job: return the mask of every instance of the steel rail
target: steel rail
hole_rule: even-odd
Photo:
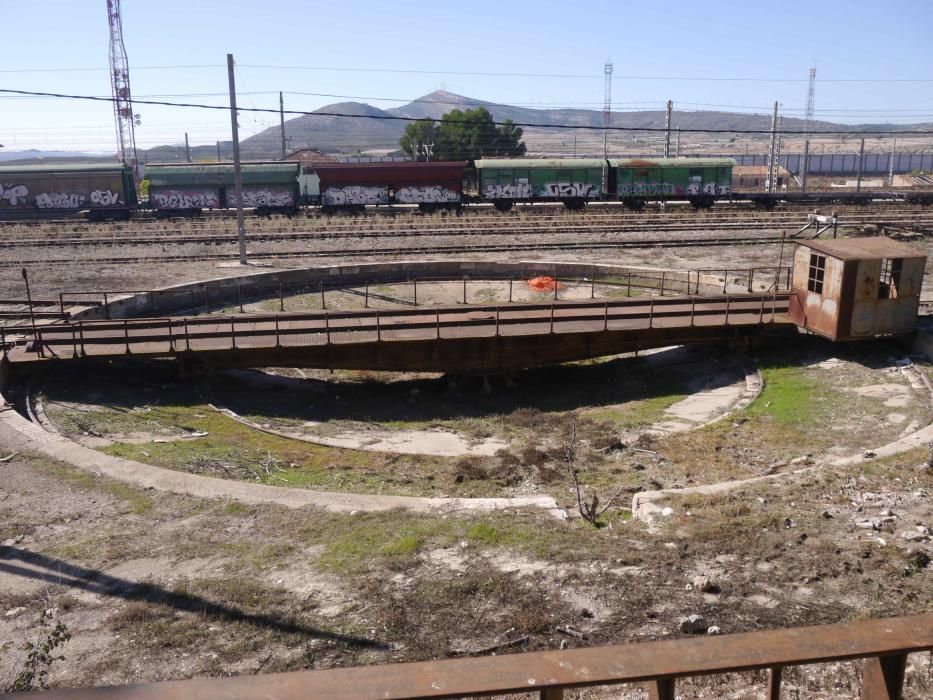
[[[622,241],[570,242],[541,242],[531,243],[459,245],[453,246],[420,246],[386,248],[282,251],[276,252],[252,251],[248,254],[254,259],[267,259],[373,257],[392,255],[408,255],[415,254],[446,255],[468,253],[487,253],[538,250],[597,250],[631,248],[724,246],[729,245],[751,245],[763,243],[779,243],[782,239],[778,236],[749,238],[674,239]],[[18,267],[29,264],[58,265],[81,264],[117,264],[191,262],[226,260],[238,258],[237,253],[209,253],[188,255],[143,255],[136,257],[125,256],[121,257],[111,256],[79,258],[52,258],[0,260],[0,268]]]
[[[653,219],[663,219],[669,221],[688,221],[733,220],[748,217],[761,219],[780,220],[799,216],[801,211],[745,209],[725,209],[712,212],[682,212],[675,210],[646,210],[639,212],[626,212],[624,220],[635,223]],[[89,222],[82,220],[65,220],[7,221],[0,219],[0,228],[19,229],[37,229],[66,224],[73,229],[97,229],[104,224],[111,232],[144,228],[157,228],[168,232],[173,221],[145,219],[128,222]],[[256,219],[250,221],[251,230],[268,226],[290,228],[305,227],[310,223],[323,225],[331,229],[346,227],[358,228],[361,224],[384,226],[388,217],[366,215],[346,218],[326,217],[304,217],[271,221]],[[472,211],[471,215],[442,218],[415,216],[394,216],[390,223],[437,226],[457,225],[465,221],[478,224],[484,220],[500,223],[507,222],[517,217],[486,211]],[[609,210],[555,213],[528,208],[517,214],[519,219],[530,219],[537,222],[554,221],[578,221],[619,220],[618,212]],[[225,229],[226,217],[212,217],[208,220],[190,219],[184,223],[185,229]],[[839,215],[853,214],[861,217],[886,216],[890,212],[866,211],[863,205],[839,205],[832,208]],[[903,213],[923,214],[927,209],[922,206],[898,203],[898,209]],[[812,205],[800,208],[812,209]]]
[[[507,226],[496,229],[480,228],[431,229],[408,231],[348,231],[339,233],[314,231],[251,232],[245,237],[252,242],[293,242],[297,241],[374,238],[409,238],[416,237],[522,235],[612,234],[618,235],[648,233],[675,232],[752,230],[767,231],[782,228],[781,224],[770,222],[738,223],[734,222],[721,223],[700,222],[686,225],[662,223],[621,226],[614,224],[563,226],[543,229],[539,226]],[[178,245],[195,244],[212,245],[227,244],[238,240],[234,234],[225,232],[214,234],[193,234],[142,236],[69,238],[46,237],[42,238],[20,238],[0,240],[0,248],[59,247],[150,245]],[[872,225],[903,228],[908,226],[922,228],[933,227],[933,217],[925,219],[910,218],[900,219],[888,217],[876,220],[845,220],[844,227]],[[794,221],[789,225],[796,226],[800,221]]]
[[[251,221],[250,232],[260,232],[268,228],[297,230],[315,226],[322,230],[357,230],[362,226],[378,229],[404,226],[434,228],[477,226],[489,224],[506,224],[525,223],[539,225],[544,223],[587,224],[604,223],[638,225],[661,223],[699,224],[715,222],[740,223],[749,219],[759,222],[798,221],[802,212],[755,212],[719,212],[708,214],[685,215],[667,212],[654,214],[621,217],[604,214],[594,215],[589,214],[524,216],[452,217],[440,219],[398,219],[387,221],[366,218],[337,221],[326,219],[304,218],[273,222]],[[149,226],[148,222],[112,223],[107,225],[109,231],[126,231],[144,229],[167,233],[200,230],[208,232],[226,232],[228,228],[223,221],[203,223],[196,220],[188,220],[183,223],[173,222],[171,227],[165,224]],[[858,221],[888,218],[892,216],[913,217],[929,217],[928,209],[888,212],[867,212],[861,207],[850,211],[834,208],[837,216]],[[91,223],[66,226],[70,231],[53,230],[62,226],[52,222],[43,222],[42,226],[19,227],[24,229],[49,228],[53,234],[80,233],[82,228],[99,233],[100,224]],[[19,225],[7,223],[0,228],[15,228]]]
[[[99,700],[118,697],[122,700],[178,700],[192,698],[303,700],[307,698],[340,698],[344,700],[407,700],[468,697],[535,692],[543,700],[562,700],[564,689],[648,682],[650,697],[655,700],[674,700],[677,678],[767,670],[768,700],[780,699],[782,671],[785,667],[863,659],[861,700],[900,700],[908,654],[933,650],[933,614],[826,625],[741,633],[728,635],[565,650],[553,650],[503,655],[221,678],[202,678],[114,687],[49,690],[29,695],[44,700]]]

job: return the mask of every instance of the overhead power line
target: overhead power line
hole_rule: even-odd
[[[514,72],[435,70],[372,67],[313,66],[257,64],[237,64],[241,68],[272,70],[295,70],[329,72],[351,72],[496,77],[579,79],[605,79],[603,74],[524,73]],[[680,81],[787,83],[809,82],[807,79],[772,77],[715,76],[704,75],[700,76],[616,75],[611,78],[615,81],[622,80]],[[933,78],[875,78],[856,77],[852,78],[820,78],[820,83],[933,83]],[[48,73],[71,72],[101,72],[109,69],[100,67],[61,67],[57,68],[0,68],[0,73]],[[188,65],[135,66],[133,70],[175,70],[225,68],[225,64],[186,64]]]
[[[664,127],[637,127],[582,125],[535,123],[528,122],[508,122],[515,127],[567,130],[634,132],[665,132]],[[284,110],[286,114],[298,116],[311,116],[410,122],[420,121],[424,118],[419,118],[384,114],[378,115],[364,115],[317,111]],[[93,96],[46,92],[29,91],[0,88],[0,93],[104,102],[114,102],[112,97]],[[152,100],[134,99],[134,104],[215,110],[229,110],[229,106]],[[693,128],[681,130],[686,133],[771,134],[772,129],[727,129]],[[889,134],[927,136],[933,135],[933,130],[894,130],[871,130],[871,135],[884,135]],[[279,114],[280,109],[239,107],[238,112],[246,112]],[[858,131],[850,130],[827,130],[818,132],[824,135],[850,135]],[[787,135],[806,134],[806,130],[781,130],[780,133]],[[493,121],[494,125],[501,126],[506,123]]]

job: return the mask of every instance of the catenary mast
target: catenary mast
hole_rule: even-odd
[[[110,45],[109,60],[118,151],[118,158],[125,164],[135,167],[137,162],[134,126],[136,116],[133,112],[130,84],[128,60],[123,38],[120,0],[107,0],[107,4],[110,34]]]

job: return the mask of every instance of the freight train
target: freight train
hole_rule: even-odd
[[[243,163],[242,168],[243,204],[259,215],[278,213],[293,216],[303,208],[318,207],[326,213],[363,211],[367,206],[416,205],[423,211],[458,210],[465,205],[488,203],[504,213],[517,204],[548,202],[562,203],[569,209],[580,209],[592,201],[617,201],[636,211],[652,201],[686,200],[699,209],[711,207],[717,200],[748,201],[767,208],[781,201],[866,202],[873,198],[897,198],[924,203],[933,202],[933,193],[857,192],[734,192],[732,186],[733,159],[720,158],[526,159],[482,159],[456,162],[318,163],[311,166],[289,161]],[[234,169],[231,163],[210,164],[149,164],[143,172],[149,196],[140,196],[131,168],[117,164],[0,167],[0,219],[53,218],[81,213],[91,220],[127,219],[143,211],[158,217],[195,216],[206,210],[235,208]]]

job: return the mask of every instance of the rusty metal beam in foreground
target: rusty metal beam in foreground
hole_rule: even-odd
[[[109,697],[124,700],[178,700],[191,698],[293,700],[312,698],[341,698],[345,700],[444,698],[538,691],[542,698],[561,698],[563,688],[651,681],[653,697],[674,697],[675,678],[865,658],[866,670],[862,700],[894,700],[900,697],[906,653],[933,650],[933,614],[849,623],[627,645],[500,656],[261,675],[232,678],[195,679],[130,686],[49,691],[35,695],[44,700],[101,700]],[[772,692],[780,687],[772,681]]]

